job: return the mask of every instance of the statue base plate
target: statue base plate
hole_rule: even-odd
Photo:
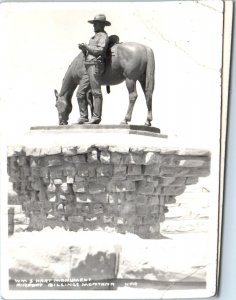
[[[160,133],[160,129],[155,127],[151,127],[139,125],[130,125],[126,124],[118,125],[103,125],[85,124],[81,125],[75,124],[70,125],[50,126],[37,126],[29,128],[33,131],[56,131],[65,130],[95,133],[123,133],[130,134],[143,135],[161,138],[167,138],[168,136]]]

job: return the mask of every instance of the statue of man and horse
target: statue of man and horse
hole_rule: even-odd
[[[72,96],[77,86],[79,86],[77,93],[77,99],[80,110],[80,117],[77,124],[100,124],[102,113],[102,100],[101,85],[106,85],[108,93],[110,85],[116,85],[125,81],[129,96],[129,104],[127,112],[124,119],[121,124],[127,124],[131,119],[134,106],[137,97],[136,82],[139,81],[145,96],[148,111],[145,126],[151,126],[152,116],[152,96],[154,88],[154,80],[155,64],[154,55],[152,49],[142,44],[132,42],[120,43],[118,36],[111,36],[109,38],[103,28],[112,24],[106,20],[105,15],[101,14],[88,22],[94,25],[95,36],[90,39],[89,44],[79,44],[79,49],[82,50],[77,57],[73,60],[66,73],[63,80],[61,89],[59,94],[55,89],[56,103],[59,119],[59,125],[68,125],[69,114],[72,112]],[[88,104],[92,109],[92,116],[90,120],[88,118]]]

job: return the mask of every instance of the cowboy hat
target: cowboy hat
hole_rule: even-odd
[[[99,14],[95,16],[93,20],[89,20],[88,22],[92,24],[94,24],[94,22],[101,22],[105,24],[105,26],[110,26],[111,24],[110,22],[106,20],[106,16],[103,14]]]

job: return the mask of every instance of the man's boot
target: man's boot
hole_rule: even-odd
[[[94,109],[93,114],[91,120],[86,124],[99,124],[101,121],[102,107],[102,103],[103,101],[102,96],[95,96],[93,102],[94,100]]]
[[[82,97],[84,98],[80,98],[76,99],[78,100],[78,102],[80,113],[80,117],[78,121],[77,120],[77,124],[83,124],[88,122],[89,121],[88,116],[88,104],[86,98],[86,96]]]

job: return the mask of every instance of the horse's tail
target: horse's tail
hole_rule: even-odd
[[[154,54],[152,49],[148,47],[146,47],[147,55],[147,59],[146,74],[145,91],[146,95],[152,96],[153,90],[154,90],[155,78],[154,80],[155,74],[155,61]]]

